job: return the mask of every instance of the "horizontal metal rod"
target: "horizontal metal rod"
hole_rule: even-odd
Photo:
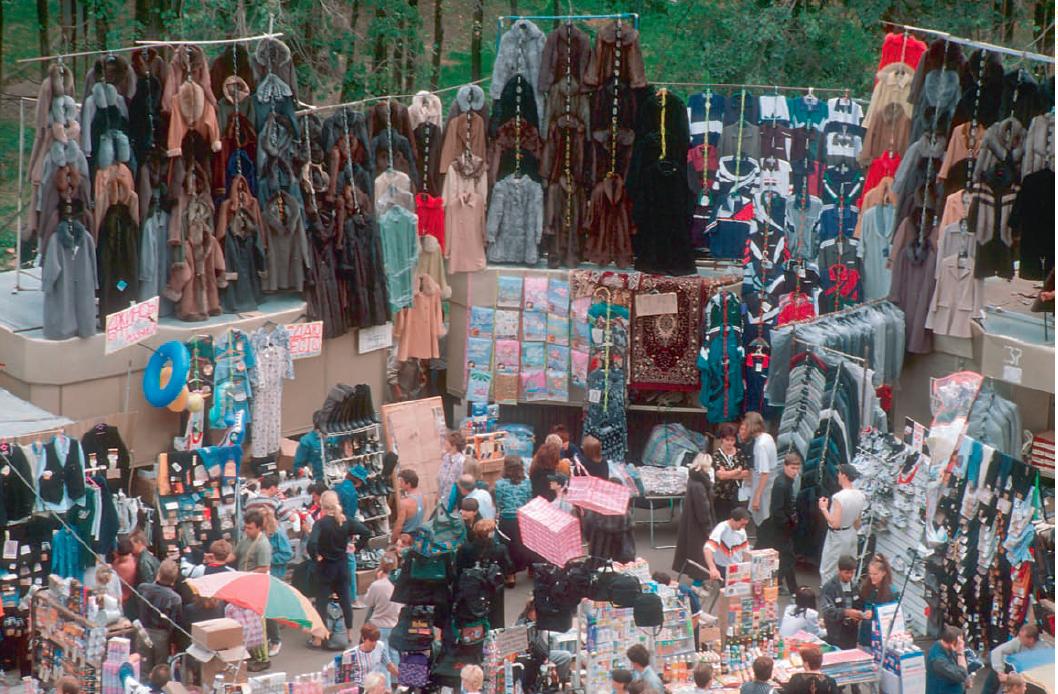
[[[299,101],[299,105],[304,108],[296,112],[296,115],[302,115],[313,112],[330,110],[347,107],[352,107],[379,101],[397,99],[412,99],[416,94],[403,94],[401,95],[384,95],[367,97],[353,101],[336,104],[318,105],[314,105]],[[428,93],[439,94],[458,89],[464,86],[479,84],[489,81],[492,77],[485,77],[473,82],[466,83],[462,83],[430,91]]]
[[[229,39],[201,40],[184,40],[180,39],[166,40],[137,40],[136,43],[140,46],[162,46],[183,44],[186,45],[229,45],[235,43],[241,43],[262,40],[272,38],[279,38],[285,35],[281,32],[275,33],[271,32],[254,36]]]
[[[111,49],[105,49],[67,53],[44,56],[25,58],[17,60],[17,64],[55,60],[62,60],[67,58],[71,58],[115,53],[132,52],[141,49],[143,46],[131,46]]]
[[[1024,59],[1053,64],[1055,63],[1055,57],[1023,50],[1019,50],[981,41],[956,36],[944,31],[919,27],[885,20],[879,20],[882,24],[912,32],[924,33],[946,39],[950,42]]]
[[[836,88],[775,85],[751,84],[723,83],[685,82],[674,82],[657,80],[659,81],[652,81],[651,84],[667,86],[694,87],[725,88],[762,89],[778,91],[793,91],[837,93],[849,92],[849,88]]]

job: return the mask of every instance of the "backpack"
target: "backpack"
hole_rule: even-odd
[[[433,605],[404,605],[399,614],[398,621],[390,635],[390,646],[401,652],[410,651],[427,651],[431,649],[433,642],[433,630],[435,618],[435,611]]]
[[[489,630],[489,624],[486,620],[482,619],[466,623],[460,626],[458,632],[458,641],[460,645],[467,646],[480,644],[484,642]]]
[[[453,552],[466,541],[466,526],[458,510],[449,511],[445,509],[443,503],[438,503],[431,517],[421,528],[419,532],[419,539],[415,546],[415,551],[424,556],[432,556],[444,553]]]
[[[416,581],[445,583],[448,579],[450,554],[445,553],[431,554],[422,554],[412,549],[407,556],[409,567],[409,576]]]
[[[408,687],[424,687],[428,685],[430,672],[429,659],[424,653],[417,652],[401,653],[400,662],[398,666],[398,685]]]
[[[663,605],[660,596],[655,593],[640,593],[636,598],[633,607],[633,614],[634,622],[637,627],[659,627],[663,625]]]
[[[343,651],[349,647],[347,633],[345,627],[343,614],[340,605],[334,600],[330,600],[327,605],[325,617],[325,625],[330,634],[323,646],[329,650]]]
[[[462,571],[457,580],[454,593],[454,606],[453,613],[456,619],[470,621],[483,618],[488,615],[496,588],[491,582],[487,569],[479,566]]]
[[[398,569],[390,574],[394,589],[391,600],[402,605],[430,605],[443,604],[449,600],[449,585],[445,582],[425,582],[412,578],[410,570],[402,570]]]

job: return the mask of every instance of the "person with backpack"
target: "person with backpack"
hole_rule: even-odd
[[[486,568],[490,565],[495,565],[504,577],[510,570],[510,561],[506,546],[496,540],[495,535],[496,525],[494,520],[478,520],[473,526],[469,539],[459,547],[456,556],[456,567],[457,575],[467,570],[479,567]],[[505,626],[504,588],[502,584],[495,588],[492,596],[488,618],[491,629],[496,629]]]
[[[347,546],[355,531],[354,521],[344,515],[337,493],[329,490],[321,496],[321,516],[314,529],[309,541],[309,553],[317,561],[318,577],[318,591],[316,597],[316,605],[319,615],[325,615],[332,594],[337,596],[337,601],[341,609],[349,641],[353,643],[353,620],[350,599],[350,583],[353,579],[349,572],[349,567],[346,556]],[[312,647],[322,648],[322,639],[313,639]]]
[[[517,511],[532,499],[532,486],[525,473],[525,467],[521,458],[514,455],[507,455],[504,459],[503,477],[496,481],[494,491],[499,530],[508,540],[508,552],[512,563],[511,572],[506,578],[506,586],[510,588],[515,586],[515,574],[527,568],[533,560],[533,555],[522,543],[517,517]]]

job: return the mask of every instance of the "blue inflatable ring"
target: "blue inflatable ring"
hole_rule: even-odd
[[[189,370],[190,358],[189,352],[183,343],[176,341],[170,341],[161,345],[152,355],[144,372],[142,386],[145,398],[152,406],[160,408],[165,407],[174,401],[180,394],[186,383]],[[161,371],[168,361],[171,367],[171,375],[165,387],[161,387]]]

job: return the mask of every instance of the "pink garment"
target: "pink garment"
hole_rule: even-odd
[[[397,359],[401,363],[411,358],[426,359],[440,359],[438,339],[446,333],[441,306],[441,290],[437,283],[428,275],[421,274],[417,278],[417,282],[411,308],[402,309],[398,314],[394,328],[394,336],[398,341]]]
[[[437,239],[443,253],[445,246],[445,214],[443,198],[432,196],[427,193],[421,192],[415,196],[419,236],[430,235]]]
[[[482,158],[472,155],[459,157],[448,168],[442,192],[444,203],[444,222],[447,240],[444,255],[448,263],[449,273],[478,271],[486,268],[485,242],[486,206],[488,187],[485,164]]]
[[[950,225],[967,217],[967,211],[964,198],[967,194],[965,190],[960,189],[946,198],[945,204],[939,228],[945,229]]]

